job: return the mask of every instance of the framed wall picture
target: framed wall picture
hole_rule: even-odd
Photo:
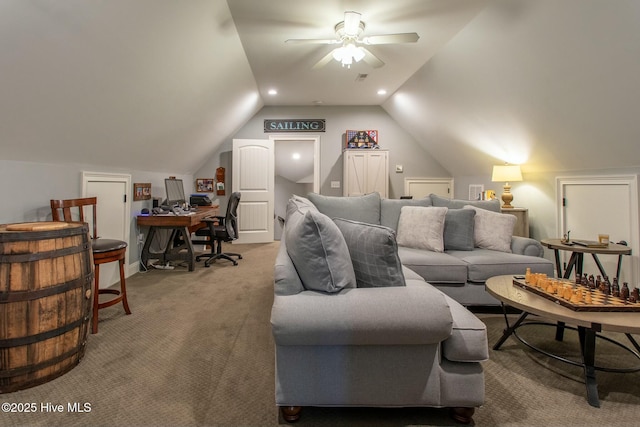
[[[134,183],[133,199],[134,201],[147,200],[151,199],[151,183]]]
[[[378,132],[377,130],[347,130],[345,134],[346,144],[345,148],[352,149],[356,148],[371,149],[379,149]]]
[[[214,190],[214,179],[212,178],[198,178],[200,179],[196,179],[196,192],[213,192]]]

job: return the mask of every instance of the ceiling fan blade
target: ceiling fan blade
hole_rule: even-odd
[[[367,64],[374,68],[379,68],[386,64],[375,55],[367,49],[363,47],[359,47],[364,51],[365,55],[363,59]]]
[[[362,43],[369,45],[387,44],[406,43],[414,43],[418,41],[419,37],[418,33],[400,33],[396,34],[375,35],[362,38]]]
[[[326,55],[317,62],[312,68],[313,69],[319,69],[323,67],[328,64],[332,59],[333,61],[333,50]]]
[[[354,37],[358,35],[359,27],[360,29],[361,14],[357,12],[347,11],[344,16],[344,31],[343,29],[345,35]]]
[[[333,39],[287,39],[284,43],[293,44],[336,44],[340,42],[339,40]]]

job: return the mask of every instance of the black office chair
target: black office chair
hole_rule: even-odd
[[[222,253],[222,242],[229,242],[237,239],[238,231],[237,210],[241,195],[239,192],[233,192],[227,206],[226,216],[215,216],[203,219],[203,222],[206,222],[208,227],[197,230],[195,234],[202,237],[209,237],[208,241],[195,240],[191,243],[200,244],[207,244],[211,246],[211,253],[198,255],[195,261],[199,261],[206,258],[205,263],[205,267],[209,267],[211,262],[221,258],[231,261],[235,266],[238,262],[231,257],[243,258],[240,254],[227,252]]]

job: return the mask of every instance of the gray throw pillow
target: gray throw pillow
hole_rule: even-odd
[[[425,207],[432,206],[431,200],[428,196],[420,199],[381,199],[380,224],[397,231],[398,223],[402,206],[421,206]]]
[[[444,242],[443,238],[444,230],[445,216],[448,208],[444,207],[431,207],[405,206],[401,208],[401,212],[398,224],[397,241],[398,245],[418,249],[423,249],[438,252],[444,252]]]
[[[474,249],[474,234],[475,210],[471,209],[449,209],[446,214],[444,228],[444,250],[455,250],[470,251]]]
[[[330,196],[326,196],[315,193],[310,193],[306,196],[317,208],[321,212],[331,218],[343,218],[373,224],[380,224],[380,194],[376,192],[362,196],[344,197]]]
[[[443,207],[447,207],[451,209],[461,209],[468,205],[488,210],[494,212],[500,213],[500,201],[496,199],[494,200],[471,201],[467,200],[455,199],[450,199],[433,194],[430,194],[431,201],[433,206]]]
[[[348,248],[355,273],[357,287],[379,287],[406,286],[401,263],[398,254],[395,232],[391,229],[383,226],[368,224],[339,218],[335,218],[334,221],[344,236]]]
[[[511,253],[511,243],[514,227],[517,219],[514,215],[497,213],[468,205],[463,208],[475,210],[476,214],[474,220],[474,246],[482,248]]]
[[[337,292],[346,287],[356,287],[355,275],[345,240],[335,223],[325,215],[307,207],[298,208],[297,201],[292,199],[288,202],[284,234],[287,252],[293,263],[305,289],[332,293]]]

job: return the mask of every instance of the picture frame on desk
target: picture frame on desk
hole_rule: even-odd
[[[214,179],[212,178],[198,178],[200,179],[196,179],[196,192],[213,192],[214,190]]]
[[[133,200],[136,201],[147,200],[151,199],[151,183],[134,183]]]

